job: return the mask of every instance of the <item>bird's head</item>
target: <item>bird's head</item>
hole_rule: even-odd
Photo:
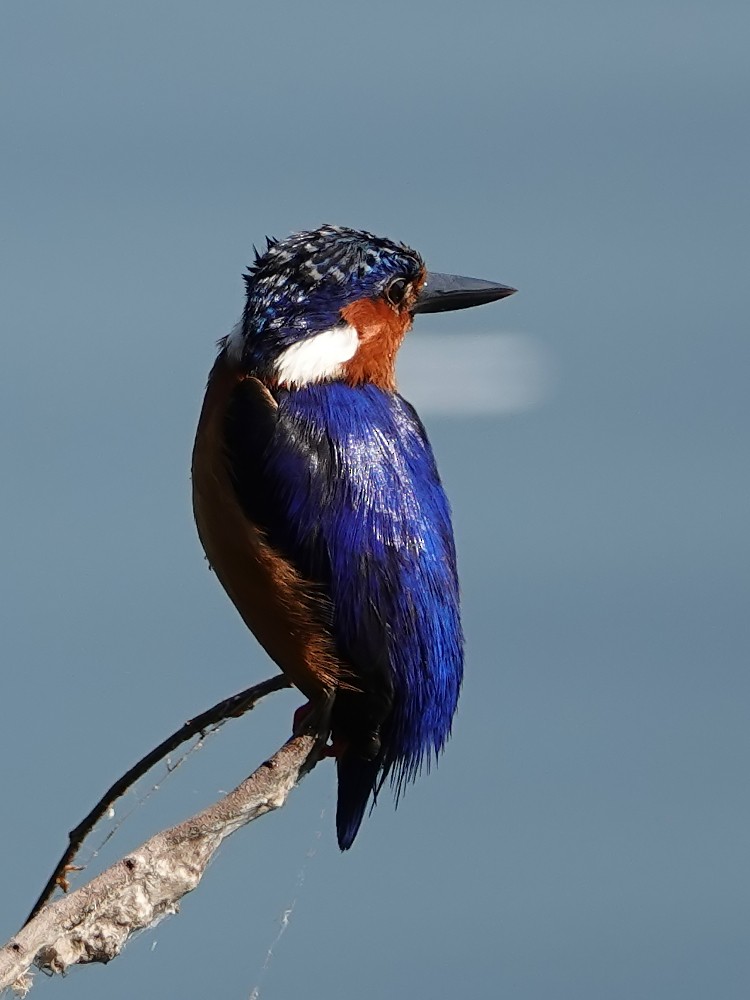
[[[295,234],[282,241],[268,240],[265,253],[258,253],[246,276],[247,300],[242,319],[222,344],[229,361],[270,385],[298,387],[314,382],[340,379],[355,385],[369,381],[389,391],[395,388],[395,355],[416,313],[462,308],[496,300],[512,293],[514,289],[496,283],[428,272],[419,254],[405,245],[348,228],[325,225],[316,230]]]

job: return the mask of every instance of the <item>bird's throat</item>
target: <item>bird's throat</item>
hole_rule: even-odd
[[[395,366],[397,352],[411,324],[411,315],[406,311],[398,312],[384,300],[363,299],[346,306],[341,312],[342,317],[358,331],[359,346],[353,358],[343,366],[345,382],[354,386],[369,382],[386,391],[392,392],[396,389]]]

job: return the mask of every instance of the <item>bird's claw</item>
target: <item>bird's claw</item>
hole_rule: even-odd
[[[331,714],[336,692],[330,691],[325,693],[316,701],[309,701],[295,711],[293,719],[293,735],[298,735],[306,733],[327,739],[331,729]]]

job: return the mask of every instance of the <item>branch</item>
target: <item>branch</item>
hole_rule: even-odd
[[[221,800],[187,820],[157,834],[81,888],[47,906],[0,950],[0,990],[11,986],[23,995],[31,987],[28,971],[33,964],[47,973],[63,973],[73,964],[106,963],[119,954],[128,938],[136,931],[153,925],[164,917],[178,911],[180,898],[197,887],[209,862],[224,839],[245,824],[282,805],[297,781],[313,768],[324,753],[325,739],[310,719],[304,731],[292,737],[277,753]]]
[[[76,855],[86,838],[113,803],[156,764],[184,742],[198,734],[204,735],[209,726],[218,726],[230,717],[240,717],[255,706],[258,701],[266,695],[292,686],[282,673],[221,701],[187,722],[146,755],[111,785],[89,813],[69,834],[69,843],[27,918],[26,923],[32,920],[48,902],[56,887],[61,886],[67,891],[66,873],[70,871]]]

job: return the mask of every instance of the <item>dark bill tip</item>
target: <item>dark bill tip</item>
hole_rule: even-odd
[[[467,308],[492,302],[513,294],[517,289],[501,284],[485,280],[435,272],[428,272],[426,281],[415,304],[413,313],[432,313]]]

